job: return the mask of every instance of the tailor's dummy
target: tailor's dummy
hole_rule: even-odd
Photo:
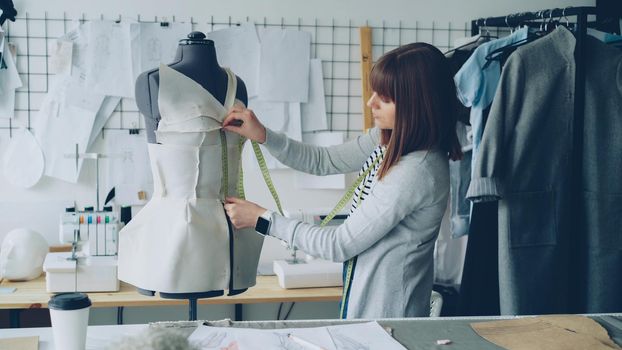
[[[247,104],[247,95],[244,83],[228,69],[219,66],[213,42],[199,32],[193,32],[179,43],[175,62],[141,74],[136,83],[136,99],[140,112],[144,115],[154,184],[153,199],[119,232],[119,279],[134,285],[144,294],[152,295],[157,291],[164,298],[196,299],[222,295],[226,289],[229,295],[239,294],[255,284],[257,265],[264,238],[252,229],[235,230],[224,213],[223,203],[225,196],[239,196],[238,173],[240,161],[240,136],[221,130],[221,124],[230,108],[235,104]]]

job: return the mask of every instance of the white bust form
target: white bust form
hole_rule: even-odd
[[[10,280],[30,280],[36,278],[41,275],[44,260],[49,248],[46,240],[38,233],[32,230],[23,228],[19,228],[9,232],[4,239],[0,248],[0,277]]]

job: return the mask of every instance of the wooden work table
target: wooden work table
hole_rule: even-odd
[[[244,304],[289,302],[340,301],[342,287],[309,288],[295,289],[283,289],[278,285],[277,276],[258,276],[256,285],[244,293],[234,296],[223,296],[198,300],[198,304]],[[12,293],[6,294],[0,294],[0,309],[14,309],[47,308],[47,303],[52,294],[45,291],[45,279],[43,275],[36,279],[24,282],[12,282],[4,281],[0,283],[0,287],[13,287],[17,289]],[[158,296],[149,297],[139,294],[134,287],[121,281],[120,292],[93,292],[87,293],[92,302],[92,307],[121,307],[144,306],[182,305],[188,305],[188,300],[164,299]]]
[[[260,303],[301,302],[316,302],[337,301],[341,299],[342,287],[307,288],[295,289],[284,289],[279,286],[276,276],[257,276],[257,284],[245,292],[235,296],[223,296],[197,300],[198,305],[211,304],[235,304],[235,320],[243,320],[243,314],[242,305]],[[24,309],[41,308],[47,308],[47,304],[52,294],[46,292],[45,281],[45,276],[43,275],[36,279],[24,282],[14,282],[4,281],[0,283],[0,287],[17,288],[13,293],[0,294],[0,309],[10,309],[10,327],[19,328],[19,311]],[[119,292],[91,292],[87,293],[92,303],[92,307],[117,307],[117,324],[123,324],[123,307],[149,306],[189,305],[189,301],[184,299],[164,299],[157,295],[152,297],[139,294],[134,286],[121,282]]]

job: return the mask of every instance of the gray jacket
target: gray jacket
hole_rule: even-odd
[[[433,278],[433,248],[447,203],[449,190],[448,157],[440,151],[416,151],[402,157],[381,182],[374,180],[370,193],[362,203],[344,223],[338,226],[319,227],[273,214],[272,223],[269,234],[283,240],[312,255],[337,262],[342,262],[358,255],[349,298],[347,318],[373,318],[429,316],[430,308],[429,304]],[[286,165],[297,170],[317,175],[357,172],[379,142],[379,131],[375,129],[370,132],[342,145],[327,147],[321,147],[303,144],[268,130],[265,145],[273,156]]]
[[[508,59],[488,118],[468,195],[472,199],[500,198],[498,213],[499,237],[499,281],[501,314],[530,314],[620,311],[621,305],[622,275],[620,271],[622,256],[621,214],[622,210],[622,184],[618,177],[622,170],[622,134],[621,54],[589,37],[586,41],[587,76],[584,137],[583,181],[578,187],[572,183],[573,165],[577,158],[573,148],[575,65],[574,53],[575,39],[572,33],[560,26],[551,34],[516,50]]]

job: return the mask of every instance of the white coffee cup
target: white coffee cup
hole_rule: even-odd
[[[55,348],[66,350],[84,350],[85,348],[89,313],[91,302],[87,295],[83,293],[60,293],[52,297],[48,303],[48,307],[50,312]]]

